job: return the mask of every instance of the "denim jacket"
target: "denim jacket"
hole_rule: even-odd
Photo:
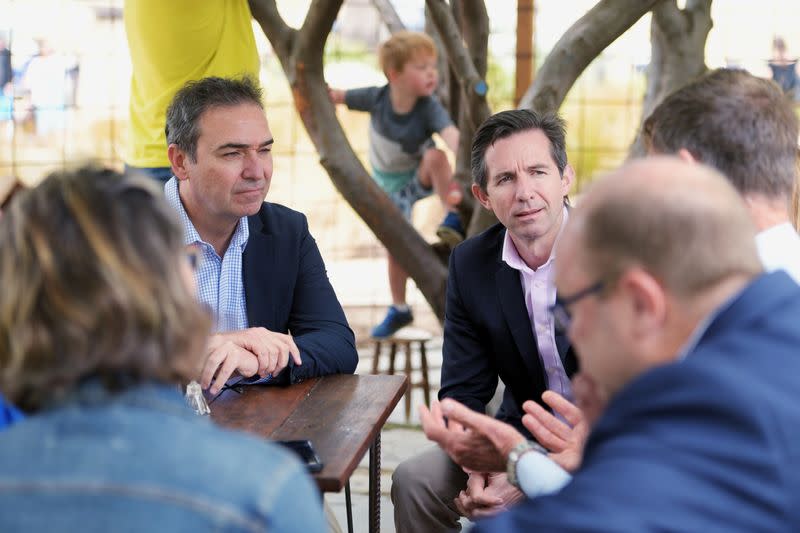
[[[85,385],[58,406],[18,422],[0,434],[0,531],[79,531],[88,533],[114,531],[235,531],[306,532],[325,531],[320,494],[300,463],[285,450],[259,439],[217,427],[208,418],[193,414],[176,388],[155,384],[140,385],[113,396],[96,382]]]
[[[22,419],[23,417],[22,413],[6,401],[0,393],[0,430]]]

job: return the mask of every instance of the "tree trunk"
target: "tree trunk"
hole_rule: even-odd
[[[372,0],[372,3],[378,12],[383,22],[391,34],[405,29],[405,26],[389,0]]]
[[[456,177],[462,185],[466,200],[460,210],[461,219],[466,222],[467,235],[471,236],[497,221],[492,213],[481,208],[471,197],[470,190],[472,180],[470,166],[471,140],[478,126],[492,114],[485,97],[487,90],[485,79],[488,63],[488,47],[489,21],[484,2],[453,0],[449,10],[444,0],[426,0],[427,12],[434,24],[446,50],[451,69],[455,76],[451,83],[462,87],[458,96],[459,112],[455,115],[460,133],[460,144],[456,159]]]
[[[541,112],[557,110],[561,105],[567,93],[582,72],[603,50],[630,27],[661,0],[602,0],[569,28],[556,44],[538,71],[536,78],[522,99],[518,107],[533,109]]]
[[[644,98],[639,131],[630,149],[629,157],[637,157],[645,155],[645,148],[641,134],[641,125],[660,102],[669,94],[707,71],[704,53],[708,35],[713,25],[710,12],[712,0],[687,0],[685,9],[679,9],[675,0],[667,0],[654,7],[651,25],[651,60],[647,70],[647,88]]]
[[[286,25],[278,11],[274,0],[250,0],[251,12],[264,31],[278,57],[291,88],[296,109],[320,157],[320,161],[338,190],[414,280],[439,319],[443,320],[447,270],[429,245],[406,220],[386,195],[374,182],[355,154],[336,116],[335,109],[329,98],[323,74],[323,48],[343,0],[313,0],[302,27],[297,31]]]

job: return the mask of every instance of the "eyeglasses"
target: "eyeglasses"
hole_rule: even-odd
[[[568,297],[561,297],[557,295],[555,304],[549,307],[550,312],[554,318],[556,328],[562,333],[566,333],[571,325],[572,317],[571,313],[567,307],[574,304],[586,297],[599,292],[603,289],[605,285],[604,281],[600,280],[586,288]]]

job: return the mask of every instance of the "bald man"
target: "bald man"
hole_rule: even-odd
[[[556,285],[560,296],[553,310],[577,349],[582,369],[611,400],[584,448],[583,462],[571,481],[558,493],[529,500],[476,526],[476,531],[750,531],[800,531],[800,509],[791,498],[800,488],[800,442],[793,436],[800,424],[796,376],[800,374],[800,327],[800,289],[783,270],[763,275],[754,240],[755,228],[735,189],[716,171],[667,157],[636,161],[597,183],[571,215],[558,246]],[[434,413],[422,412],[425,432],[451,454],[498,467],[497,456],[507,459],[510,476],[520,481],[530,474],[524,466],[537,451],[525,451],[524,439],[503,424],[446,399]],[[446,427],[442,414],[452,422]]]

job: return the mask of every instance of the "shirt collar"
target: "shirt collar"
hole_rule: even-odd
[[[165,196],[168,203],[175,209],[179,216],[184,232],[184,245],[200,244],[210,245],[203,240],[194,226],[185,210],[179,195],[178,185],[178,181],[174,176],[164,185]],[[243,252],[249,238],[249,224],[246,216],[240,218],[240,220],[234,233],[231,239],[230,246],[239,246]]]
[[[520,255],[512,239],[508,230],[506,228],[504,239],[501,258],[507,265],[515,270],[532,273],[534,270],[527,265]],[[538,268],[546,267],[554,261],[556,256],[555,252],[557,244],[563,231],[568,219],[569,211],[566,205],[563,208],[563,215],[562,222],[547,261]]]

